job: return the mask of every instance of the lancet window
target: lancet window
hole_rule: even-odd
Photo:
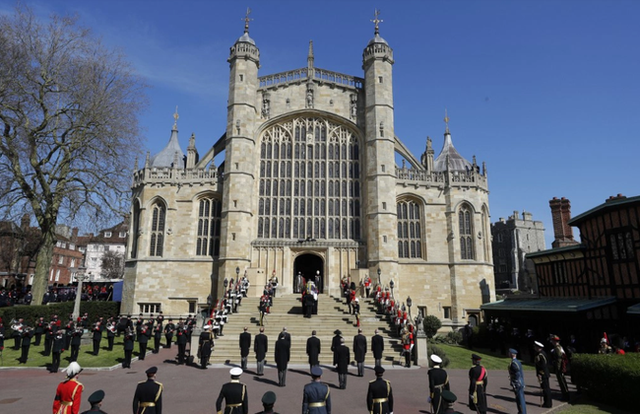
[[[468,259],[472,260],[475,258],[473,240],[473,214],[471,208],[465,204],[460,207],[458,214],[461,259]]]
[[[196,255],[201,256],[208,256],[215,257],[219,256],[220,246],[220,228],[221,202],[214,198],[206,197],[200,199],[198,203],[198,221],[196,247]]]
[[[164,235],[165,229],[166,208],[162,203],[156,202],[151,209],[152,215],[150,246],[150,256],[163,256]]]
[[[422,233],[421,229],[422,225],[420,206],[417,202],[410,200],[404,200],[397,203],[397,218],[398,258],[422,258]]]

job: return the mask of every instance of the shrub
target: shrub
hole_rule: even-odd
[[[572,381],[580,389],[584,390],[588,396],[594,400],[627,410],[637,411],[637,391],[640,387],[640,354],[630,353],[625,355],[574,354],[571,364]]]
[[[424,331],[427,337],[431,339],[435,335],[442,325],[441,321],[434,315],[429,315],[424,318],[423,325]]]
[[[444,368],[448,366],[450,362],[449,358],[444,350],[434,345],[430,345],[428,348],[428,355],[429,361],[432,354],[434,354],[438,355],[442,360],[443,361],[441,365],[443,369]]]

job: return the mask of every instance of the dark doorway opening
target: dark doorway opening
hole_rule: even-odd
[[[323,261],[321,257],[313,254],[304,254],[297,257],[294,262],[293,289],[294,293],[301,293],[304,284],[308,281],[314,281],[318,289],[319,293],[323,293],[324,282],[323,265]]]

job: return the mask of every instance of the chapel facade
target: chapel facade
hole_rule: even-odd
[[[200,157],[192,134],[185,155],[178,140],[177,115],[168,145],[158,154],[148,155],[142,168],[136,166],[133,179],[131,217],[122,312],[163,312],[167,314],[185,314],[220,298],[226,283],[246,275],[251,283],[250,295],[260,295],[267,280],[277,275],[280,292],[299,292],[301,279],[319,275],[321,292],[339,296],[340,280],[346,276],[357,284],[367,276],[385,289],[393,283],[393,296],[402,303],[409,295],[414,303],[413,313],[433,314],[451,326],[461,326],[471,317],[479,321],[480,305],[494,299],[487,170],[461,156],[454,147],[447,117],[442,149],[436,157],[430,138],[420,159],[414,156],[394,133],[393,78],[394,51],[380,35],[377,22],[374,35],[362,52],[363,78],[316,68],[311,42],[306,67],[259,77],[260,51],[247,29],[231,48],[228,60],[230,67],[226,133]],[[224,162],[213,164],[220,153]]]

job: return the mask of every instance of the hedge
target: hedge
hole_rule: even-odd
[[[591,399],[623,409],[637,411],[638,396],[637,394],[640,389],[640,353],[629,353],[625,355],[605,354],[574,354],[571,363],[571,369],[572,381],[577,387],[585,392]]]
[[[0,308],[0,317],[3,321],[6,331],[5,338],[9,338],[12,332],[10,328],[10,322],[15,319],[23,318],[25,323],[33,328],[39,317],[43,317],[46,322],[50,321],[52,316],[57,314],[63,325],[67,322],[69,315],[73,312],[74,302],[62,302],[45,305],[37,305],[25,306],[19,305],[11,307]],[[80,317],[86,312],[91,323],[95,322],[101,316],[107,319],[111,316],[118,316],[120,308],[120,302],[100,301],[82,301],[80,308]]]

